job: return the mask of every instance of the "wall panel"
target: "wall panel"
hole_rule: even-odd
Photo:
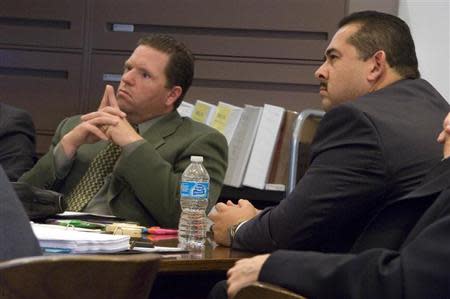
[[[50,140],[47,136],[52,136],[57,125],[64,118],[80,111],[80,87],[82,58],[80,54],[6,49],[0,49],[0,101],[25,109],[31,113],[37,130],[38,151],[41,155],[47,150]]]
[[[9,44],[27,46],[74,48],[82,49],[84,43],[84,35],[86,0],[43,0],[39,1],[21,0],[2,0],[0,3],[0,44]]]
[[[196,70],[193,86],[186,96],[186,100],[191,102],[201,99],[214,103],[221,100],[241,106],[245,104],[262,105],[266,103],[283,106],[294,111],[319,107],[318,84],[313,75],[315,70],[321,63],[323,52],[334,32],[338,21],[345,14],[346,0],[239,0],[219,1],[199,0],[195,1],[181,0],[42,0],[38,4],[34,0],[1,0],[0,8],[0,100],[27,109],[32,113],[38,132],[39,150],[41,154],[46,150],[57,123],[67,116],[96,109],[107,83],[117,86],[125,59],[130,55],[140,37],[156,33],[170,34],[187,44],[196,57]]]

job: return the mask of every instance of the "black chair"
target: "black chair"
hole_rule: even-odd
[[[319,123],[325,113],[324,111],[312,109],[306,109],[299,114],[293,126],[291,142],[291,146],[289,167],[288,182],[286,190],[286,196],[293,191],[298,181],[304,173],[309,165],[308,166],[309,152],[309,146],[313,139]]]
[[[250,285],[245,287],[238,291],[238,292],[234,298],[237,299],[296,299],[304,299],[306,298],[283,288],[273,285],[267,283],[255,282]]]
[[[158,270],[160,257],[154,254],[134,254],[130,255],[76,255],[42,256],[21,258],[0,262],[0,298],[63,298],[67,299],[76,298],[110,298],[123,299],[121,298],[147,299]]]

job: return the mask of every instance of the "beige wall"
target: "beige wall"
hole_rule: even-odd
[[[450,5],[449,0],[400,0],[398,15],[409,24],[415,42],[419,65],[419,69],[423,78],[427,80],[450,102]]]
[[[398,8],[399,0],[347,0],[347,10],[349,13],[362,10],[376,10],[385,12],[396,15],[398,12]]]

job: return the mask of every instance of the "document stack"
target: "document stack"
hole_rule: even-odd
[[[254,142],[261,117],[262,113],[262,107],[257,107],[249,105],[246,105],[242,113],[240,120],[229,145],[228,162],[228,167],[225,178],[224,184],[235,187],[241,187]]]
[[[269,174],[270,167],[280,128],[284,115],[285,109],[281,107],[265,104],[263,110],[261,118],[256,135],[254,143],[242,185],[259,189],[265,189],[265,188]]]
[[[196,121],[209,125],[211,125],[212,119],[214,118],[215,112],[217,106],[200,100],[197,100],[195,104],[193,109],[191,118]]]
[[[75,228],[54,225],[38,224],[33,223],[32,228],[35,235],[39,242],[41,248],[47,251],[70,253],[111,253],[123,251],[129,249],[130,236],[126,235],[116,235],[92,232],[81,231]]]
[[[240,188],[244,186],[262,190],[279,191],[285,191],[288,182],[290,149],[294,123],[298,116],[296,111],[287,110],[282,107],[266,104],[262,107],[246,105],[242,108],[220,101],[216,105],[196,99],[195,105],[186,102],[179,109],[180,113],[197,121],[208,125],[216,129],[224,135],[228,143],[228,167],[224,181],[224,185]]]

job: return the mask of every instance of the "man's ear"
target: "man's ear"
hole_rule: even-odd
[[[379,50],[369,59],[371,59],[373,63],[372,63],[370,71],[368,76],[368,80],[374,82],[378,81],[385,73],[387,68],[386,54],[383,50]]]
[[[175,86],[171,88],[166,99],[166,106],[173,106],[174,104],[181,95],[182,93],[182,88],[179,86]]]

